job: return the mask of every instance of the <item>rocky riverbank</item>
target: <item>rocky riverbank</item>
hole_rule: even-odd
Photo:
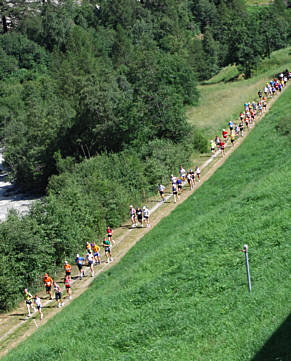
[[[3,222],[6,218],[8,214],[10,209],[15,209],[18,213],[23,215],[27,213],[31,204],[37,199],[35,195],[25,194],[21,193],[14,185],[7,181],[6,182],[7,176],[7,171],[4,169],[3,164],[4,161],[1,149],[0,150],[0,222]]]

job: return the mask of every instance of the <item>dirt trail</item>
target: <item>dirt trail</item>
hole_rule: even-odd
[[[84,279],[80,281],[77,276],[78,272],[76,267],[72,265],[72,301],[84,292],[89,286],[92,281],[102,272],[107,270],[118,262],[128,251],[132,247],[163,218],[167,216],[181,203],[186,199],[209,179],[212,175],[227,159],[232,153],[244,140],[253,128],[246,132],[244,137],[237,139],[233,148],[228,142],[225,151],[225,155],[223,158],[220,152],[216,152],[215,155],[201,156],[198,162],[201,170],[201,182],[196,184],[192,192],[186,184],[184,187],[184,191],[179,202],[174,204],[172,196],[169,192],[164,203],[158,196],[152,198],[147,201],[147,205],[154,204],[153,207],[148,206],[151,212],[150,220],[151,228],[130,228],[130,221],[114,231],[115,244],[112,251],[113,253],[114,261],[108,264],[104,263],[95,267],[95,277],[90,277],[87,267]],[[28,337],[39,327],[43,325],[63,308],[57,308],[57,304],[55,300],[50,301],[45,293],[40,293],[43,305],[44,319],[41,321],[38,314],[34,314],[30,319],[26,318],[27,311],[24,302],[11,312],[0,315],[0,357],[2,357],[10,350]],[[267,111],[257,118],[258,123],[269,110],[271,106],[278,97],[277,95],[268,101]],[[58,283],[62,281],[64,272],[54,277]],[[64,297],[65,307],[71,302],[63,292]],[[289,87],[290,81],[287,85]]]

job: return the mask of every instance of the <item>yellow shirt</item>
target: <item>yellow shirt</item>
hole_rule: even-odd
[[[98,245],[94,245],[93,247],[93,251],[96,253],[99,252],[100,248]]]

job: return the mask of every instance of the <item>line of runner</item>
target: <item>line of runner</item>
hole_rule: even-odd
[[[291,79],[291,73],[287,69],[265,85],[263,92],[259,89],[258,94],[259,99],[256,101],[244,103],[244,112],[240,112],[239,123],[228,122],[229,132],[223,129],[221,134],[221,138],[217,135],[215,139],[210,141],[210,148],[213,155],[201,168],[201,169],[205,168],[219,153],[224,157],[224,151],[229,139],[232,146],[234,146],[235,140],[244,136],[244,130],[254,127],[258,115],[262,115],[266,111],[268,99],[271,99],[282,92],[286,85],[287,81]],[[130,204],[129,210],[131,222],[131,230],[137,228],[145,226],[150,228],[150,214],[154,212],[158,207],[172,196],[175,204],[183,193],[183,186],[188,183],[190,190],[193,190],[196,184],[200,182],[201,176],[201,172],[200,167],[197,165],[194,170],[190,168],[187,172],[180,164],[179,176],[170,175],[170,183],[172,191],[168,196],[165,196],[166,187],[160,183],[158,186],[158,191],[162,200],[150,210],[145,206],[141,209]],[[101,265],[101,247],[104,247],[105,262],[109,263],[113,261],[112,252],[112,248],[115,243],[113,239],[113,232],[110,226],[107,226],[106,233],[102,245],[86,242],[85,248],[86,252],[85,257],[76,254],[75,262],[79,271],[78,279],[82,279],[85,275],[83,266],[87,264],[91,274],[91,278],[95,276],[94,265]],[[40,319],[43,319],[42,304],[40,297],[36,293],[34,296],[25,288],[24,293],[25,301],[28,313],[27,318],[31,317],[31,311],[40,313]],[[52,301],[52,288],[53,286],[56,302],[57,300],[57,307],[62,307],[64,304],[61,287],[46,273],[43,279],[46,291]],[[71,288],[71,276],[72,266],[65,260],[64,269],[65,270],[64,281],[65,289],[70,301],[72,297]]]

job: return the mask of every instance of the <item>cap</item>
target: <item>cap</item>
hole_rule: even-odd
[[[143,210],[147,209],[145,208],[147,207],[143,206]]]
[[[65,264],[68,264],[68,261],[65,261]]]
[[[130,205],[130,208],[133,208],[133,205]]]
[[[79,257],[79,254],[77,254],[76,257]]]

